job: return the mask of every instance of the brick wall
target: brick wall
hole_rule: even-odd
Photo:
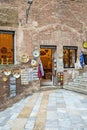
[[[87,27],[87,1],[85,0],[38,0],[34,0],[32,4],[29,13],[28,22],[26,25],[26,10],[28,7],[27,0],[19,0],[21,1],[15,0],[0,0],[0,11],[1,9],[0,13],[0,29],[3,30],[10,30],[15,31],[15,44],[16,54],[15,52],[16,62],[14,63],[19,64],[20,62],[20,56],[26,52],[30,55],[28,56],[32,56],[32,52],[33,50],[37,45],[38,49],[40,45],[56,45],[57,47],[57,61],[59,57],[59,53],[63,52],[63,46],[65,45],[74,46],[78,46],[78,57],[81,48],[84,51],[86,51],[82,46],[83,41],[87,40],[87,33],[86,35]],[[3,87],[6,85],[3,85],[2,81],[0,81],[1,87],[0,85],[0,90],[1,102],[6,101],[6,99],[9,99],[10,105],[12,101],[15,102],[15,100],[12,100],[8,98],[8,91],[9,93],[8,84],[10,83],[7,83],[7,87]],[[20,89],[20,81],[17,81],[19,85],[17,87],[17,91],[18,95],[17,98],[23,97],[28,89],[30,91],[28,86],[26,90],[24,86],[23,85]],[[38,80],[37,84],[38,88],[34,88],[35,84],[31,85],[35,90],[39,90],[40,85]],[[66,79],[71,79],[71,74],[68,75],[67,71],[63,74],[70,76]],[[2,69],[1,66],[0,69]],[[7,104],[9,104],[8,101]]]

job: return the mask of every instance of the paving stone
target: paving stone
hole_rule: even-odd
[[[75,128],[72,130],[86,130],[83,128]]]
[[[71,128],[70,129],[72,128],[72,124],[70,120],[58,120],[58,126],[62,126],[61,127],[63,126],[67,128]]]
[[[72,128],[62,127],[58,127],[58,130],[74,130]]]
[[[4,125],[6,126],[0,127],[0,130],[10,130],[10,127],[8,125]]]
[[[56,120],[52,121],[54,120],[46,120],[46,127],[54,128],[58,128],[58,121]]]
[[[17,103],[16,103],[11,107],[1,112],[0,113],[0,130],[87,130],[87,96],[85,96],[81,94],[70,91],[65,90],[61,89],[60,89],[53,91],[52,89],[49,94],[48,90],[41,93],[36,93],[31,96],[28,97],[23,99]],[[22,111],[25,106],[27,107],[32,106],[32,108],[29,115],[26,116],[26,118],[22,117],[18,118],[19,113]],[[33,104],[29,101],[32,99],[34,101]],[[45,128],[43,128],[44,126],[44,122],[45,124]],[[43,97],[44,94],[46,94],[44,97],[44,99]],[[44,100],[42,102],[42,97]],[[29,109],[26,110],[29,111]],[[36,123],[36,128],[35,126]],[[48,93],[48,97],[47,95]],[[42,127],[41,125],[42,123]],[[36,129],[37,128],[39,129]]]
[[[45,128],[45,130],[60,130],[57,128]]]
[[[24,128],[25,123],[26,124],[27,119],[23,118],[25,119],[20,119],[22,118],[19,119],[18,117],[17,119],[11,120],[8,122],[9,126],[10,126],[11,130],[23,130]]]

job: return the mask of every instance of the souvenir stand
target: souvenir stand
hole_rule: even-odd
[[[59,86],[63,86],[63,72],[58,72],[57,76],[58,84]]]

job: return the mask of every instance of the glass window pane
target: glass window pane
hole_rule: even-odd
[[[13,64],[14,60],[13,55],[14,51],[13,53],[13,34],[5,33],[0,33],[0,64]]]
[[[74,67],[75,59],[75,50],[70,50],[70,67]]]
[[[63,58],[64,68],[74,68],[75,60],[76,62],[77,52],[77,47],[75,46],[64,46],[63,49]]]
[[[63,51],[63,55],[64,67],[69,67],[69,50],[65,49]]]

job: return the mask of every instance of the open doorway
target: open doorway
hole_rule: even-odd
[[[54,62],[53,62],[55,58],[56,60],[56,55],[55,54],[56,50],[56,46],[41,45],[40,48],[40,58],[42,62],[44,71],[44,75],[41,80],[41,84],[40,82],[41,86],[50,86],[54,85]]]

